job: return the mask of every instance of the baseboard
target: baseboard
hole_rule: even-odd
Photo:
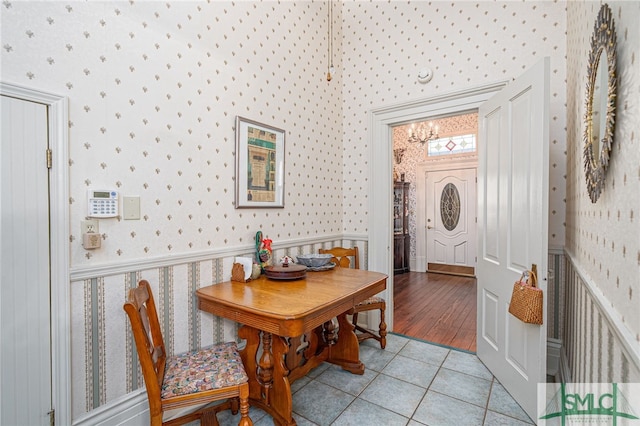
[[[145,389],[143,389],[130,393],[121,398],[117,399],[98,408],[77,419],[73,422],[73,426],[112,426],[116,425],[129,426],[145,426],[149,425],[149,411],[147,395]]]
[[[562,341],[557,339],[549,338],[547,340],[547,375],[552,376],[557,378],[560,368],[561,357],[562,347]]]
[[[572,383],[573,381],[572,379],[568,361],[564,350],[562,350],[560,356],[559,372],[557,382],[564,383]]]
[[[423,255],[419,257],[410,257],[409,262],[409,267],[410,271],[415,272],[425,272],[426,270],[426,259]]]

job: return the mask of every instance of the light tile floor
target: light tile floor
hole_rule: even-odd
[[[396,335],[388,335],[386,350],[381,350],[377,341],[369,340],[361,343],[360,356],[366,367],[364,375],[354,375],[343,370],[337,366],[325,363],[315,369],[292,385],[294,418],[299,426],[345,426],[349,425],[384,426],[454,425],[459,426],[490,425],[529,425],[534,424],[520,407],[475,355]],[[255,426],[274,425],[272,417],[261,410],[251,407],[250,414]],[[234,416],[227,411],[218,414],[220,425],[237,425],[239,414]]]

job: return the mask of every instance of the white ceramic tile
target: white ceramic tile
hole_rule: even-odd
[[[443,426],[474,425],[481,425],[486,411],[483,408],[437,392],[429,391],[424,399],[416,411],[413,419],[424,424]]]
[[[424,388],[405,382],[383,374],[379,374],[359,397],[374,404],[382,406],[406,417],[410,417],[413,413],[427,391]]]
[[[429,389],[468,402],[475,404],[481,407],[486,407],[490,393],[491,385],[491,381],[472,376],[443,368],[441,368]]]

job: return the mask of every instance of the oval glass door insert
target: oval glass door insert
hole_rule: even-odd
[[[440,207],[441,217],[444,227],[449,231],[451,231],[457,227],[460,217],[460,198],[459,193],[456,187],[452,182],[445,185],[445,186],[441,194]]]

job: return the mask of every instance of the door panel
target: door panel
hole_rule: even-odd
[[[508,231],[509,267],[518,272],[528,268],[527,262],[530,257],[528,245],[522,243],[531,240],[534,236],[530,234],[538,231],[527,226],[530,222],[530,216],[534,211],[536,200],[532,200],[529,195],[530,175],[530,155],[529,150],[537,144],[532,138],[530,119],[535,95],[530,89],[510,100],[510,110],[512,122],[517,123],[517,127],[512,127],[509,140],[514,141],[511,147],[512,154],[510,158],[509,168],[511,172],[511,177],[507,183],[511,185],[508,191],[509,208],[510,216],[507,222],[510,227]]]
[[[453,250],[453,263],[456,264],[467,265],[470,261],[469,257],[470,253],[469,248],[467,241],[465,241],[458,244],[454,245]]]
[[[484,218],[483,225],[485,231],[481,235],[481,253],[487,261],[499,262],[499,228],[500,212],[499,181],[501,158],[502,156],[499,144],[487,144],[483,147],[486,152],[484,174],[484,194],[482,216]],[[485,122],[488,134],[501,134],[501,108],[498,104],[494,110],[486,113]],[[480,154],[483,151],[479,148]]]
[[[549,59],[545,58],[481,106],[479,112],[480,127],[478,181],[478,264],[477,268],[478,302],[478,338],[477,355],[535,422],[537,405],[537,383],[546,381],[546,321],[541,326],[522,323],[508,312],[513,283],[518,280],[523,271],[537,265],[539,287],[546,293],[548,244],[548,161]],[[543,315],[546,320],[546,306]]]
[[[526,335],[525,329],[525,324],[520,321],[511,315],[507,315],[506,321],[507,323],[507,329],[505,346],[506,358],[507,360],[518,373],[522,376],[524,380],[528,380],[527,369],[528,362],[527,357],[528,352],[527,343],[527,339],[523,337]]]
[[[50,287],[49,199],[48,170],[46,166],[47,130],[47,109],[45,105],[2,96],[2,122],[0,178],[1,194],[0,252],[2,276],[0,295],[0,424],[49,425],[48,413],[52,406],[51,362]]]
[[[438,241],[434,241],[433,244],[434,262],[442,263],[446,263],[447,257],[446,259],[447,246],[442,243],[443,242]]]
[[[481,293],[482,295],[482,304],[484,315],[482,316],[481,331],[481,335],[482,339],[492,346],[496,350],[498,350],[498,317],[497,319],[498,311],[498,300],[497,296],[484,288]]]

